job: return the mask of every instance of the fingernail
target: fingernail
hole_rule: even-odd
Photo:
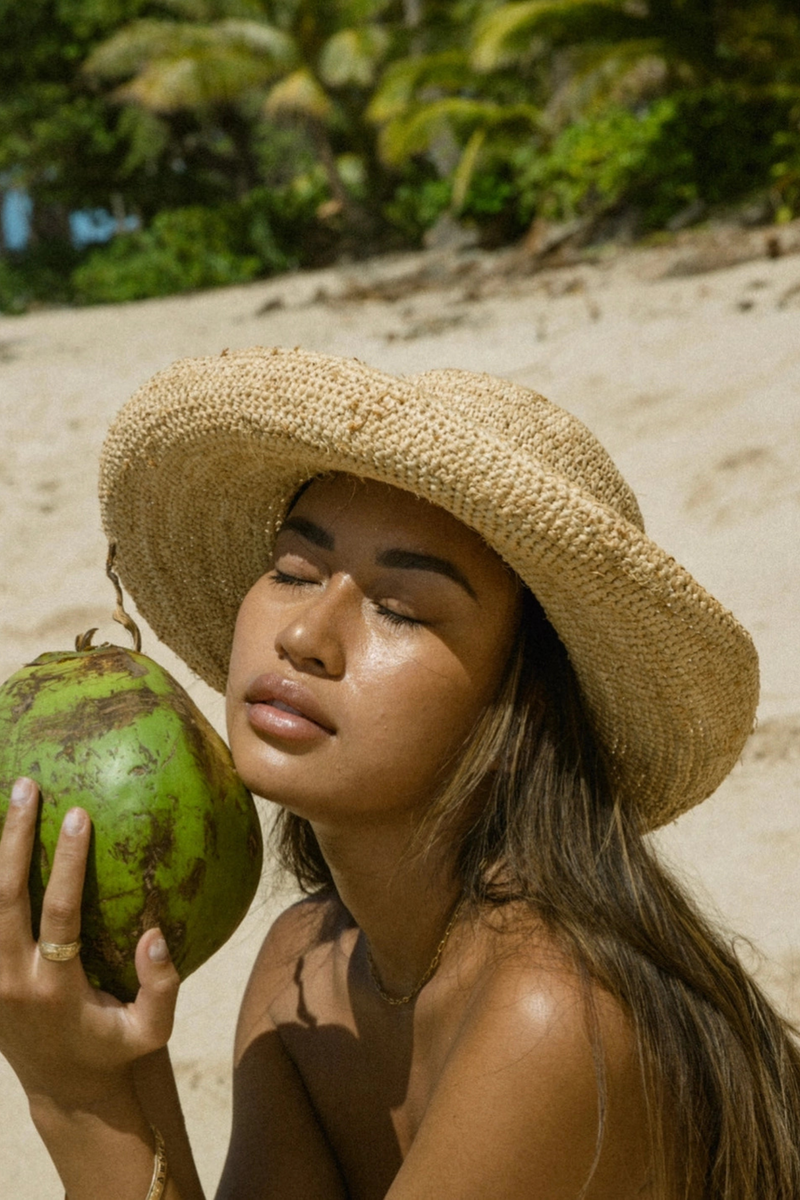
[[[162,963],[169,960],[169,950],[166,941],[162,936],[154,940],[148,948],[148,955],[151,961]]]
[[[24,777],[16,780],[11,790],[10,799],[11,803],[20,807],[25,806],[32,799],[34,792],[34,787],[33,782],[29,779]]]
[[[73,835],[80,833],[84,829],[86,817],[82,809],[74,808],[67,813],[64,819],[62,827],[68,834]]]

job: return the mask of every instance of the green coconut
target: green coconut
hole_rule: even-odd
[[[44,653],[0,686],[0,830],[4,821],[11,787],[17,776],[29,776],[40,786],[41,804],[29,879],[34,937],[38,935],[43,898],[63,817],[72,806],[82,806],[92,818],[92,835],[81,913],[81,960],[92,983],[122,1000],[134,999],[138,986],[133,956],[138,939],[149,927],[160,926],[181,979],[191,974],[225,942],[242,920],[254,895],[262,866],[262,832],[253,800],[236,773],[229,750],[183,688],[169,673],[141,652],[107,644],[94,647],[88,634],[73,651]]]

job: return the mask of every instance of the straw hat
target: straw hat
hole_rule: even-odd
[[[448,369],[400,379],[351,361],[295,350],[257,348],[175,363],[155,376],[124,406],[109,432],[102,455],[100,489],[104,528],[117,547],[118,571],[143,616],[161,638],[215,689],[224,690],[236,610],[249,587],[268,569],[274,536],[299,485],[323,471],[346,472],[404,488],[442,507],[483,536],[537,596],[571,657],[596,733],[608,752],[618,785],[654,828],[710,795],[733,766],[753,725],[758,689],[757,655],[746,631],[690,575],[646,536],[636,499],[597,440],[577,419],[529,389],[489,376]]]

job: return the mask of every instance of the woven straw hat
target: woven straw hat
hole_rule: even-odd
[[[443,508],[483,536],[537,596],[571,657],[596,733],[607,750],[618,785],[653,828],[710,795],[733,766],[753,723],[758,690],[757,656],[747,632],[690,575],[646,536],[636,499],[597,440],[577,419],[529,389],[488,376],[450,369],[400,379],[351,361],[295,350],[257,348],[175,363],[145,384],[120,412],[107,437],[101,461],[100,493],[105,533],[116,543],[120,576],[155,633],[212,686],[223,691],[236,613],[245,592],[268,569],[274,536],[299,485],[323,471],[346,472],[404,488]]]

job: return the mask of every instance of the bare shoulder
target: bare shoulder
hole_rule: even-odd
[[[254,964],[242,1003],[236,1043],[247,1042],[261,1029],[274,1026],[274,1009],[282,994],[295,991],[299,972],[306,969],[308,960],[325,956],[336,941],[349,919],[338,898],[327,896],[305,898],[291,905],[276,918],[265,937]]]
[[[592,1090],[595,1091],[596,1056],[601,1047],[605,1072],[624,1073],[639,1071],[635,1035],[628,1016],[622,1005],[599,985],[579,971],[571,958],[537,922],[528,918],[521,929],[501,933],[494,954],[489,956],[474,986],[461,1033],[464,1047],[490,1039],[496,1054],[498,1040],[507,1044],[513,1059],[523,1045],[541,1067],[549,1057],[558,1063],[561,1078],[573,1064],[580,1078],[584,1077],[588,1051],[591,1057]]]
[[[550,937],[540,929],[502,936],[475,980],[464,1014],[415,1140],[389,1195],[393,1200],[414,1196],[421,1180],[441,1171],[440,1197],[468,1198],[492,1194],[514,1199],[533,1195],[545,1199],[582,1194],[589,1200],[624,1200],[647,1196],[648,1130],[635,1033],[622,1006],[600,987],[585,979]]]

